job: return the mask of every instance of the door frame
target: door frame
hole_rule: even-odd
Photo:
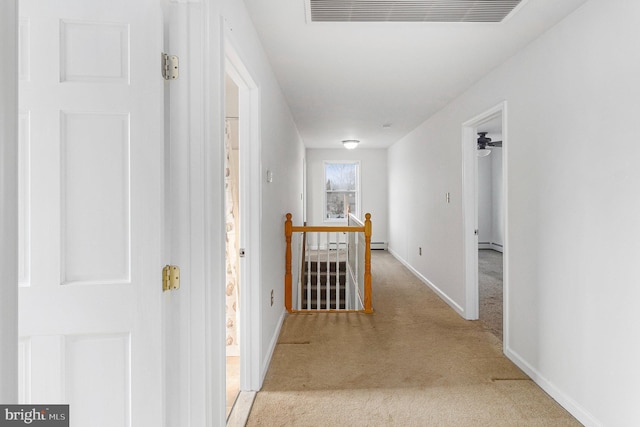
[[[257,391],[261,388],[262,376],[260,370],[260,349],[262,348],[260,322],[262,311],[260,303],[261,295],[261,185],[261,148],[259,118],[260,104],[259,89],[234,46],[233,39],[230,28],[224,24],[223,44],[224,50],[224,69],[220,83],[224,94],[225,75],[229,76],[239,88],[239,179],[240,229],[239,248],[245,248],[245,258],[240,258],[240,276],[241,280],[239,325],[238,332],[240,337],[240,391]],[[224,125],[224,113],[220,119]],[[224,258],[221,270],[224,273]]]
[[[18,0],[0,1],[0,36],[2,50],[11,63],[0,70],[0,115],[2,122],[0,129],[0,230],[3,237],[0,243],[0,270],[4,283],[15,284],[11,286],[0,285],[0,343],[2,347],[0,351],[0,403],[18,403],[18,224],[18,90]]]
[[[507,349],[509,335],[508,331],[509,319],[508,307],[509,273],[509,247],[508,224],[509,220],[508,209],[508,139],[507,100],[502,102],[470,119],[462,124],[463,193],[463,241],[464,263],[465,302],[464,317],[468,320],[477,320],[479,315],[478,264],[478,238],[475,232],[478,226],[478,208],[477,191],[478,187],[477,176],[478,164],[476,152],[476,131],[478,126],[500,114],[502,121],[502,134],[503,146],[502,150],[503,178],[504,232],[503,265],[503,348]]]

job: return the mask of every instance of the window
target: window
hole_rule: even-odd
[[[324,163],[325,203],[325,210],[324,221],[344,221],[346,218],[347,207],[354,215],[359,216],[359,162],[327,162]]]

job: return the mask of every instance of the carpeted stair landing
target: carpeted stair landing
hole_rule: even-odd
[[[373,270],[374,314],[291,314],[285,320],[262,391],[258,393],[248,420],[247,426],[575,426],[581,425],[536,385],[502,354],[501,342],[478,322],[464,321],[430,290],[387,252],[374,251],[372,263]]]

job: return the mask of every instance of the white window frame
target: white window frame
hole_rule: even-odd
[[[360,175],[360,160],[325,160],[323,163],[323,179],[322,183],[323,199],[323,222],[330,223],[343,223],[348,221],[348,218],[327,218],[327,194],[328,192],[326,188],[327,176],[326,172],[328,164],[350,164],[355,165],[356,169],[355,207],[355,212],[350,212],[360,219],[361,202]]]

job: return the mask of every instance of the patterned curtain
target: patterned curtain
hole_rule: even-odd
[[[239,271],[238,266],[237,230],[238,210],[236,180],[237,174],[231,142],[231,128],[229,120],[226,120],[225,125],[225,213],[226,235],[226,341],[228,353],[237,351],[238,341],[237,324],[238,294],[238,275]]]

